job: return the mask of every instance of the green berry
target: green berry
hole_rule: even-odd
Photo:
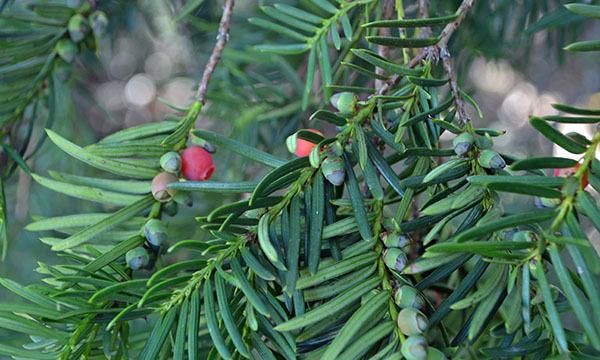
[[[325,151],[326,155],[330,157],[341,157],[343,154],[343,148],[340,142],[339,141],[335,141],[335,142],[326,146]]]
[[[402,345],[401,350],[402,355],[408,360],[427,360],[428,346],[426,340],[421,336],[408,336]]]
[[[69,19],[68,26],[68,31],[71,38],[74,42],[79,42],[85,38],[85,36],[89,30],[88,24],[85,18],[80,14],[76,14]]]
[[[384,252],[383,256],[384,258],[384,262],[388,268],[394,270],[399,271],[403,270],[406,265],[407,261],[407,257],[405,253],[401,249],[397,248],[387,248]]]
[[[168,237],[166,227],[163,222],[157,219],[150,219],[144,224],[143,229],[143,233],[151,247],[156,251],[162,246],[166,244]]]
[[[383,241],[385,246],[389,248],[403,248],[407,246],[410,242],[408,237],[404,235],[394,231],[392,232],[386,232],[382,233],[381,237]]]
[[[160,159],[160,164],[162,168],[166,171],[170,173],[176,173],[180,171],[181,167],[181,157],[177,152],[171,151],[162,155]]]
[[[495,170],[503,169],[506,165],[505,161],[499,154],[492,150],[487,149],[482,151],[481,151],[478,158],[478,162],[482,167]]]
[[[420,309],[424,306],[424,302],[422,297],[414,287],[408,285],[404,285],[396,290],[394,298],[396,304],[401,308],[415,308]]]
[[[407,307],[402,309],[398,315],[397,322],[399,328],[402,333],[408,336],[414,336],[423,334],[427,328],[428,324],[428,320],[423,313],[421,313],[418,309],[411,307]]]
[[[77,46],[71,41],[67,39],[62,39],[57,43],[56,48],[57,53],[66,63],[72,63],[78,51]]]
[[[148,265],[150,259],[148,253],[146,249],[142,247],[137,247],[130,250],[126,253],[126,261],[127,265],[133,270],[138,270]]]
[[[350,115],[356,112],[358,99],[355,94],[348,92],[340,92],[342,93],[337,93],[332,96],[330,101],[333,106],[342,114],[346,115]]]
[[[474,142],[474,138],[472,134],[468,133],[462,133],[454,138],[453,141],[454,150],[457,155],[461,156],[467,153],[471,148]]]
[[[322,162],[321,166],[321,170],[325,178],[332,184],[336,186],[339,186],[343,184],[345,179],[345,172],[343,160],[339,157],[326,157]]]

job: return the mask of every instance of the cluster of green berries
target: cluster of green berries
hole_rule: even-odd
[[[442,360],[447,358],[440,350],[428,345],[424,335],[428,328],[429,323],[425,314],[421,311],[425,306],[425,301],[417,289],[409,285],[402,285],[395,291],[394,298],[395,303],[401,309],[398,315],[397,322],[398,329],[406,336],[401,348],[401,352],[407,360]]]
[[[204,146],[189,146],[181,152],[170,151],[161,156],[160,165],[163,171],[157,174],[153,179],[151,185],[151,191],[154,198],[163,204],[162,208],[165,213],[172,216],[176,214],[178,204],[192,206],[192,199],[189,192],[178,192],[168,187],[170,183],[178,182],[180,177],[193,181],[204,181],[210,179],[214,172],[215,168],[211,153],[215,150],[209,143]],[[163,222],[157,219],[150,219],[142,226],[142,231],[146,239],[144,246],[138,247],[126,252],[126,263],[132,270],[147,269],[152,267],[157,255],[166,251],[168,236],[166,228]]]
[[[325,178],[332,184],[336,186],[343,185],[345,178],[345,174],[344,163],[341,157],[343,153],[342,145],[338,141],[325,145],[321,146],[299,137],[297,132],[287,137],[286,144],[289,151],[299,157],[304,157],[308,156],[312,166],[316,168],[320,168]],[[322,133],[314,129],[303,129],[303,131],[309,131],[322,136]]]
[[[343,158],[342,160],[343,149],[342,145],[337,141],[320,146],[315,143],[304,139],[298,136],[298,131],[287,138],[286,144],[289,151],[299,157],[304,157],[308,156],[312,166],[320,169],[326,179],[335,186],[339,186],[343,184],[345,179],[345,172]],[[357,110],[358,99],[355,95],[349,92],[336,93],[331,98],[331,104],[338,110],[338,114],[345,116],[353,114]],[[324,136],[321,132],[315,129],[303,129],[300,131],[309,131],[321,136]]]
[[[92,33],[95,38],[99,38],[105,33],[108,26],[108,20],[105,13],[98,10],[92,12],[88,3],[86,2],[82,5],[78,6],[78,12],[70,18],[67,27],[68,36],[58,41],[56,45],[56,52],[61,59],[68,63],[72,63],[79,50],[79,44],[85,40],[88,34]]]
[[[479,135],[466,132],[456,136],[453,140],[454,152],[459,156],[465,156],[474,149],[478,150],[477,156],[478,164],[484,168],[492,170],[502,170],[507,164],[500,154],[491,149],[493,145],[493,141],[489,135]]]
[[[156,259],[157,255],[165,252],[168,245],[168,233],[165,225],[160,219],[149,219],[143,226],[141,230],[146,240],[143,246],[140,246],[128,251],[126,254],[126,260],[127,266],[133,270],[146,269],[152,268]]]
[[[439,350],[428,345],[424,335],[428,328],[428,319],[422,311],[425,306],[425,301],[423,297],[416,288],[407,284],[403,284],[397,288],[394,294],[394,301],[400,309],[397,320],[397,324],[399,331],[407,337],[402,343],[401,352],[407,360],[437,360],[446,359],[445,355]],[[385,264],[390,270],[400,272],[406,267],[408,260],[406,252],[410,244],[410,238],[406,235],[402,234],[396,230],[389,230],[381,234],[380,238],[385,247],[383,254],[383,259]]]

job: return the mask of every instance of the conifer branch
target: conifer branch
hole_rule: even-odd
[[[196,99],[200,102],[204,104],[208,88],[208,84],[213,73],[222,55],[224,49],[229,39],[229,31],[235,0],[225,0],[223,13],[220,21],[217,38],[217,42],[214,47],[208,62],[206,66],[196,94]]]
[[[412,68],[418,65],[423,60],[429,57],[438,58],[437,54],[441,53],[441,49],[447,48],[447,44],[454,33],[460,26],[464,20],[468,12],[472,7],[474,3],[474,0],[463,0],[457,11],[458,16],[456,20],[446,25],[440,35],[440,40],[436,45],[426,48],[414,57],[407,65]],[[382,94],[386,92],[400,81],[401,76],[396,75],[389,80],[385,85],[380,88],[378,93]],[[419,13],[420,16],[427,15],[426,11],[423,11],[420,6]],[[448,75],[452,79],[456,77],[452,72],[452,76]],[[452,69],[451,63],[449,68]],[[457,85],[455,81],[453,85]],[[456,94],[453,89],[453,94]],[[446,66],[445,69],[447,73]]]

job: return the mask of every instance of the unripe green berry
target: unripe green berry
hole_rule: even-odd
[[[71,41],[67,39],[62,39],[57,43],[56,48],[57,53],[66,63],[72,63],[78,51],[77,46]]]
[[[472,134],[470,133],[462,133],[454,138],[453,141],[454,150],[457,155],[461,156],[467,153],[471,148],[474,142],[474,138]]]
[[[387,248],[384,252],[383,256],[384,258],[384,262],[388,268],[394,270],[399,271],[403,270],[406,265],[407,261],[407,257],[405,253],[401,249],[397,248]]]
[[[424,306],[424,302],[422,297],[418,292],[416,288],[408,285],[404,285],[396,290],[394,297],[395,303],[401,308],[415,308],[420,309]]]
[[[337,93],[332,96],[330,100],[332,105],[342,114],[346,115],[350,115],[356,112],[358,99],[355,94],[348,92],[340,92],[342,93]]]
[[[137,247],[130,250],[126,253],[126,260],[127,266],[134,270],[138,270],[148,265],[150,259],[148,253],[146,249],[142,247]]]
[[[170,200],[172,196],[177,192],[168,188],[168,184],[179,181],[175,175],[167,172],[161,172],[154,177],[151,184],[151,189],[153,197],[157,200],[161,202],[165,202]]]
[[[160,164],[162,168],[166,171],[170,173],[176,173],[180,171],[181,167],[181,157],[177,152],[171,151],[162,155],[160,159]]]
[[[88,24],[85,18],[80,14],[76,14],[71,17],[68,23],[68,31],[71,38],[74,42],[79,42],[84,39],[86,34],[89,30]]]
[[[167,231],[166,227],[163,222],[157,219],[150,219],[144,224],[143,228],[143,232],[145,237],[152,248],[156,251],[162,246],[166,244],[168,237]]]
[[[343,154],[343,148],[340,142],[336,141],[326,146],[325,151],[326,155],[329,157],[341,157]]]
[[[424,337],[420,336],[408,336],[402,345],[401,350],[402,355],[408,360],[427,360],[428,347],[427,343]]]
[[[481,151],[478,158],[478,162],[482,167],[495,170],[503,169],[506,165],[505,161],[499,154],[492,150],[487,149],[482,151]]]
[[[322,162],[321,166],[321,170],[325,178],[332,184],[336,186],[339,186],[343,184],[345,179],[345,173],[344,164],[343,160],[339,157],[326,157]]]
[[[425,315],[415,308],[411,307],[407,307],[402,309],[398,315],[397,322],[399,328],[402,333],[408,336],[414,336],[423,334],[427,328],[428,324],[428,320]]]
[[[92,30],[95,36],[98,37],[102,36],[106,31],[108,25],[108,21],[107,17],[105,13],[101,11],[95,11],[90,15],[89,20]]]
[[[381,239],[383,240],[384,244],[387,248],[403,248],[407,246],[410,242],[408,237],[404,235],[394,231],[390,232],[385,232],[381,234]]]

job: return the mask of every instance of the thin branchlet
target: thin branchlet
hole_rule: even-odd
[[[458,86],[456,76],[449,51],[447,45],[452,35],[458,28],[465,18],[467,13],[471,8],[473,6],[474,0],[464,0],[457,11],[458,15],[456,20],[446,25],[441,34],[441,38],[437,45],[444,70],[448,78],[451,90],[455,100],[456,110],[459,124],[463,126],[469,122],[469,120],[466,114],[464,103],[462,100]]]
[[[229,31],[235,0],[225,0],[223,13],[220,21],[217,38],[217,41],[212,51],[211,55],[203,73],[201,81],[200,81],[196,95],[196,99],[203,104],[205,103],[208,86],[211,77],[221,57],[225,47],[229,39]]]

